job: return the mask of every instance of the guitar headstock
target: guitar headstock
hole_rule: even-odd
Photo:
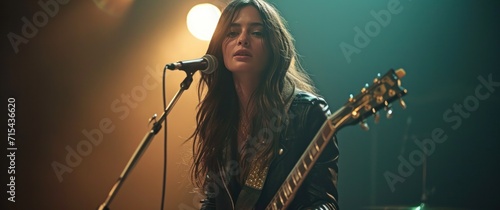
[[[361,93],[355,96],[351,94],[347,103],[330,118],[333,125],[338,128],[359,123],[363,129],[368,130],[368,126],[365,119],[374,114],[375,122],[378,122],[380,118],[379,111],[381,109],[386,109],[388,118],[392,117],[392,102],[399,99],[399,104],[406,109],[406,105],[402,98],[407,92],[406,88],[401,87],[401,78],[405,76],[406,72],[402,69],[395,70],[391,69],[384,75],[380,77],[380,74],[376,77],[371,85],[366,84],[361,90]]]

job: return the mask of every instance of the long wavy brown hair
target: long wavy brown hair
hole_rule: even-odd
[[[193,154],[194,162],[191,168],[191,177],[196,186],[203,186],[206,175],[210,173],[218,174],[227,162],[234,160],[234,155],[227,155],[228,149],[234,153],[237,147],[237,136],[240,119],[240,107],[232,75],[223,62],[222,45],[228,34],[230,24],[244,6],[253,6],[258,10],[263,21],[264,27],[264,43],[269,46],[271,59],[267,67],[262,73],[258,86],[250,98],[249,107],[252,107],[254,115],[251,121],[251,129],[250,134],[254,139],[252,146],[252,152],[245,153],[245,157],[239,159],[240,175],[240,181],[248,175],[252,161],[256,159],[264,160],[264,164],[269,164],[278,145],[279,133],[268,133],[269,129],[285,122],[287,117],[285,107],[291,96],[286,90],[292,90],[296,88],[315,93],[310,77],[305,73],[299,64],[293,38],[287,28],[284,20],[274,6],[262,0],[237,0],[229,3],[222,13],[206,53],[216,56],[219,66],[213,74],[202,74],[198,88],[198,94],[200,101],[196,118],[197,126],[191,138],[194,139],[193,146]]]

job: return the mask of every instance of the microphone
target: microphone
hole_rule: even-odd
[[[168,64],[165,66],[167,69],[174,70],[183,70],[190,73],[194,72],[198,70],[205,74],[212,74],[216,69],[218,65],[218,63],[216,57],[212,55],[208,54],[207,54],[202,57],[203,58],[194,59],[190,60],[180,61],[173,63]]]

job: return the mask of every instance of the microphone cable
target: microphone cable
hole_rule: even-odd
[[[165,116],[164,125],[164,156],[163,163],[164,161],[163,170],[162,190],[161,203],[161,210],[163,210],[164,209],[166,192],[166,188],[167,168],[167,127],[167,122],[168,118],[166,117]],[[163,71],[162,82],[163,110],[167,109],[166,108],[166,78],[166,73],[167,67],[165,66]]]

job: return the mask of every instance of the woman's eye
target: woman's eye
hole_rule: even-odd
[[[237,36],[239,34],[236,32],[232,31],[228,33],[227,36],[228,37],[233,38]]]
[[[257,37],[262,37],[263,36],[263,32],[259,31],[255,31],[251,33],[253,35]]]

